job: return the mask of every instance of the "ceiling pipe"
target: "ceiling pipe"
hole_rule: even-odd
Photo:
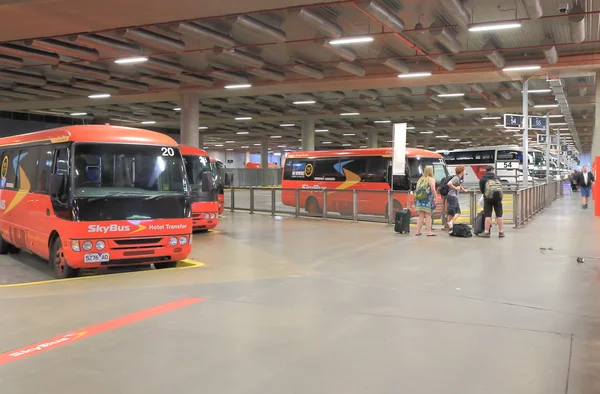
[[[19,68],[23,66],[23,59],[16,57],[4,55],[0,55],[0,65],[2,65],[12,67]]]
[[[47,97],[54,98],[61,98],[62,94],[43,89],[31,87],[26,86],[22,85],[13,84],[12,89],[15,91],[25,93],[33,94],[37,96]]]
[[[479,83],[474,83],[476,84],[472,84],[471,87],[472,89],[480,93],[484,92],[485,89],[483,85]]]
[[[394,59],[392,58],[384,61],[382,64],[397,71],[401,73],[406,73],[410,72],[410,69],[408,65],[404,62],[398,59]]]
[[[95,49],[80,46],[65,42],[59,41],[55,39],[50,39],[46,40],[28,40],[23,43],[28,46],[48,51],[55,52],[68,56],[91,61],[96,61],[99,57],[99,52]]]
[[[432,36],[445,47],[449,50],[454,53],[458,53],[462,51],[462,46],[452,31],[448,28],[444,27],[442,21],[436,20],[430,27],[429,31]]]
[[[106,81],[105,82],[105,83],[119,87],[124,89],[140,91],[146,91],[148,90],[148,86],[147,84],[135,81],[124,80],[120,79],[111,79]]]
[[[585,10],[579,5],[577,5],[570,10],[568,19],[569,19],[570,34],[572,42],[577,43],[582,43],[585,39],[585,15],[582,14]]]
[[[208,87],[212,86],[214,82],[211,78],[204,76],[193,74],[180,74],[173,77],[182,82],[195,85]]]
[[[112,94],[118,94],[119,90],[117,87],[109,86],[99,83],[84,81],[78,80],[74,77],[70,82],[71,86],[84,89]]]
[[[528,15],[531,19],[537,19],[541,18],[543,14],[542,1],[543,0],[522,0],[522,2]]]
[[[542,45],[546,46],[545,47],[541,49],[548,64],[556,64],[558,61],[558,55],[556,47],[551,39],[547,38],[542,41]]]
[[[211,73],[212,77],[219,79],[239,84],[248,84],[248,81],[249,82],[247,78],[241,75],[226,71],[218,70],[216,70]]]
[[[184,35],[207,40],[215,44],[216,46],[224,48],[231,48],[236,45],[235,41],[229,36],[216,31],[207,27],[198,25],[194,23],[184,22],[185,23],[180,23],[174,26],[174,30]]]
[[[443,6],[446,10],[459,25],[465,27],[469,24],[470,20],[470,14],[466,10],[462,4],[461,0],[443,0],[442,3]]]
[[[23,83],[23,84],[39,86],[45,86],[47,82],[46,78],[42,76],[27,74],[16,71],[6,70],[0,70],[0,79],[8,80],[12,82]]]
[[[154,70],[161,71],[171,74],[178,74],[182,73],[184,69],[177,63],[172,62],[154,58],[149,58],[146,62],[142,63],[142,67],[145,68]]]
[[[177,89],[180,88],[180,82],[175,80],[161,77],[147,76],[141,76],[140,80],[150,85],[173,89]]]
[[[281,82],[285,80],[285,74],[280,72],[268,69],[261,68],[258,68],[254,69],[248,70],[248,72],[254,75],[267,79],[276,81]]]
[[[268,37],[279,43],[283,43],[287,40],[287,36],[285,32],[258,20],[253,17],[245,15],[237,17],[236,23],[248,29]]]
[[[357,64],[348,62],[341,62],[336,65],[336,68],[346,72],[357,76],[362,77],[366,75],[366,70],[361,66]]]
[[[326,35],[333,38],[338,38],[343,36],[343,29],[338,25],[334,23],[327,19],[323,18],[311,10],[303,8],[297,12],[298,16],[314,28]]]
[[[0,53],[38,61],[50,64],[56,64],[60,62],[60,58],[57,54],[36,49],[24,47],[17,45],[9,43],[0,44]]]
[[[490,40],[484,44],[482,48],[485,52],[485,56],[498,68],[503,68],[506,63],[504,56],[498,51],[494,43]]]
[[[53,68],[63,71],[75,74],[89,77],[102,80],[109,80],[111,76],[108,71],[80,65],[76,64],[61,63]]]
[[[324,47],[332,52],[339,57],[343,59],[351,62],[355,60],[357,56],[354,50],[350,48],[347,47],[331,45],[329,42],[325,42],[322,47]]]
[[[185,50],[185,44],[183,41],[176,39],[144,29],[136,28],[134,29],[127,29],[117,32],[119,36],[142,44],[148,47],[155,49],[163,50],[171,52],[177,52]]]
[[[222,55],[227,56],[240,63],[256,68],[261,68],[265,66],[265,63],[260,57],[246,53],[237,49],[218,49],[213,52],[217,55]]]
[[[367,13],[374,18],[394,32],[400,32],[404,29],[405,25],[403,21],[399,18],[391,8],[385,4],[377,0],[372,0],[363,8]]]
[[[297,64],[291,68],[291,70],[299,74],[313,78],[318,79],[323,79],[324,75],[323,71],[313,67],[304,65],[305,64]]]
[[[456,67],[456,63],[447,55],[441,55],[439,56],[433,57],[433,61],[440,66],[449,71],[453,71]]]
[[[121,55],[125,54],[132,55],[138,55],[142,53],[141,48],[137,45],[120,41],[107,37],[100,36],[94,34],[90,35],[79,35],[70,37],[68,40],[76,44],[88,46],[106,52],[116,55]]]

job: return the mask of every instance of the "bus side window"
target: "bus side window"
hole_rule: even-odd
[[[356,157],[354,158],[350,158],[347,160],[342,160],[337,166],[336,170],[342,174],[345,174],[345,170],[349,171],[359,176],[361,181],[365,181],[367,169],[367,157]]]
[[[42,148],[40,153],[37,172],[37,177],[36,186],[34,190],[39,193],[47,193],[47,186],[48,178],[52,172],[54,155],[54,149],[49,147],[47,148]]]
[[[40,148],[34,147],[20,150],[19,158],[17,184],[17,189],[25,189],[30,192],[35,190],[36,183],[37,171]]]
[[[367,157],[367,166],[366,175],[364,181],[369,182],[388,182],[387,171],[387,160],[380,156],[376,156],[372,157]]]
[[[18,160],[19,158],[17,150],[11,150],[9,151],[5,151],[2,158],[2,164],[7,160],[7,167],[6,171],[5,177],[2,177],[2,187],[8,189],[16,189]],[[2,171],[4,172],[4,168]]]
[[[346,178],[344,173],[337,158],[332,159],[328,158],[319,158],[315,160],[314,177],[317,178],[323,178],[326,180],[345,181]]]

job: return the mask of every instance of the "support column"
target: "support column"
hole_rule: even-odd
[[[302,142],[302,151],[315,151],[315,124],[314,119],[307,118],[302,120],[301,126]]]
[[[375,130],[369,130],[368,132],[368,136],[367,147],[370,148],[377,148],[378,146],[378,132]]]
[[[181,132],[181,144],[187,145],[195,147],[200,147],[199,128],[199,97],[197,93],[186,93],[181,96],[180,134]]]
[[[203,149],[204,145],[204,135],[200,134],[198,136],[198,140],[199,148]]]
[[[546,118],[546,142],[545,153],[546,173],[546,183],[550,182],[550,122],[549,113],[547,113]]]
[[[560,133],[560,129],[558,128],[556,129],[557,141],[557,166],[559,179],[562,179],[561,158],[561,146]]]
[[[265,186],[269,186],[268,183],[269,176],[268,163],[269,165],[268,159],[269,149],[268,151],[269,145],[269,137],[263,137],[261,140],[261,163],[262,185]]]
[[[590,164],[596,163],[596,157],[600,155],[600,104],[595,105],[595,111],[594,126],[592,138],[592,146],[591,151]],[[596,86],[596,91],[595,95],[596,103],[600,103],[600,71],[596,71],[596,78],[595,82]],[[600,168],[595,170],[600,171]],[[583,154],[584,152],[580,152]]]
[[[529,184],[528,157],[528,125],[529,121],[528,110],[528,79],[525,79],[523,83],[523,102],[522,106],[523,110],[523,136],[522,145],[523,153],[522,151],[523,163],[523,182],[526,188]]]

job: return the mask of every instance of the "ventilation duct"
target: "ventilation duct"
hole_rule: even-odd
[[[346,94],[343,92],[337,91],[333,91],[335,92],[329,92],[323,93],[324,97],[327,97],[328,99],[337,100],[342,100],[346,98]]]
[[[79,46],[69,43],[63,42],[53,39],[49,39],[45,40],[31,40],[25,41],[25,45],[40,49],[55,52],[68,56],[93,61],[99,60],[99,52],[95,49]]]
[[[211,42],[215,43],[216,46],[224,48],[230,48],[236,45],[235,41],[229,36],[218,32],[207,27],[202,26],[192,23],[179,23],[173,29],[182,34],[197,38],[204,39]]]
[[[107,71],[80,65],[74,64],[61,63],[55,66],[56,69],[67,72],[79,75],[90,77],[95,79],[106,80],[110,80],[110,73]]]
[[[365,98],[362,100],[369,104],[376,106],[382,106],[383,104],[383,103],[380,99],[374,98]]]
[[[413,107],[411,105],[405,104],[398,104],[397,107],[406,111],[412,111]]]
[[[44,88],[48,90],[56,91],[75,96],[83,96],[88,95],[92,92],[91,91],[74,87],[67,86],[61,85],[48,85]]]
[[[347,62],[341,62],[336,65],[336,68],[346,72],[357,76],[362,77],[366,75],[366,73],[365,69],[361,66],[353,63]]]
[[[523,0],[522,2],[528,15],[531,19],[538,19],[543,16],[542,0]]]
[[[337,38],[341,37],[343,34],[342,28],[338,25],[318,15],[309,9],[303,8],[297,13],[301,18],[310,25],[322,33],[323,33],[330,37]]]
[[[59,56],[57,54],[26,47],[22,47],[14,44],[7,43],[5,44],[0,44],[0,53],[38,61],[50,64],[58,64],[60,60]]]
[[[441,56],[434,57],[433,60],[435,62],[440,66],[449,71],[454,71],[456,67],[456,63],[447,55],[439,55]]]
[[[28,100],[31,99],[35,99],[38,97],[37,96],[33,94],[17,92],[10,90],[0,90],[0,95],[2,96],[15,98]]]
[[[100,92],[112,94],[119,94],[119,89],[115,87],[93,82],[81,81],[74,78],[70,81],[71,86],[83,89],[88,89],[88,90]]]
[[[138,55],[142,53],[142,51],[140,47],[134,44],[124,42],[110,38],[93,34],[91,35],[79,35],[69,38],[70,41],[76,44],[88,46],[108,53],[119,55],[123,54]]]
[[[504,57],[497,49],[497,48],[492,41],[489,41],[484,44],[482,48],[485,52],[485,56],[498,68],[504,68],[506,61]]]
[[[1,55],[0,56],[0,65],[2,65],[12,67],[19,68],[23,66],[23,60],[20,58],[11,56]]]
[[[467,26],[470,21],[470,15],[463,6],[461,0],[443,0],[442,2],[443,6],[450,15],[459,25],[463,26]]]
[[[404,87],[400,87],[402,88],[396,88],[395,91],[396,91],[398,95],[405,96],[410,96],[412,95],[412,91],[410,88]]]
[[[428,103],[427,105],[431,108],[435,109],[436,110],[441,110],[442,106],[436,103]]]
[[[474,90],[480,93],[483,93],[485,88],[484,87],[482,84],[478,83],[474,84],[472,84],[471,87]]]
[[[128,29],[118,32],[119,36],[136,42],[141,43],[150,48],[172,52],[179,52],[185,50],[185,45],[183,41],[176,39],[144,29],[137,28],[133,29]]]
[[[370,106],[367,108],[373,111],[379,112],[383,112],[386,110],[382,107],[378,106]]]
[[[256,101],[253,99],[252,99],[245,97],[232,97],[227,99],[228,104],[233,105],[243,104],[247,105],[250,104],[254,104]]]
[[[245,105],[249,106],[248,107],[261,111],[267,111],[271,110],[271,107],[268,106],[263,104],[257,103],[250,103]]]
[[[268,69],[257,68],[255,69],[248,70],[249,73],[263,78],[276,81],[281,82],[285,80],[285,74],[280,72]]]
[[[545,39],[541,44],[545,46],[542,50],[548,64],[556,64],[558,60],[558,55],[556,47],[553,42],[553,41],[549,39]]]
[[[199,75],[193,74],[181,74],[173,77],[182,82],[198,86],[204,86],[208,87],[213,85],[213,81],[211,78]]]
[[[493,103],[491,104],[496,105],[494,106],[501,108],[499,107],[503,107],[503,105],[501,101],[499,100],[495,100],[491,102]]]
[[[172,79],[158,77],[148,76],[144,76],[140,78],[140,80],[152,86],[165,87],[163,88],[178,89],[180,86],[180,82]]]
[[[535,102],[533,99],[529,99],[528,102],[529,106],[534,107],[536,103]]]
[[[42,76],[27,74],[9,70],[0,70],[0,79],[8,80],[12,82],[23,83],[23,84],[39,86],[45,86],[47,82],[46,78]]]
[[[502,92],[498,92],[497,94],[503,98],[507,100],[513,99],[510,93],[511,92],[504,91]]]
[[[398,17],[392,9],[385,4],[377,0],[371,0],[368,4],[364,9],[368,14],[380,22],[384,26],[392,31],[396,32],[400,32],[404,29],[405,25],[403,21]]]
[[[303,64],[298,64],[292,67],[292,71],[302,75],[317,79],[323,79],[324,75],[323,71],[320,70],[313,67],[307,66]]]
[[[284,113],[280,111],[275,111],[277,110],[269,109],[271,110],[266,110],[262,112],[267,115],[278,116],[283,116]]]
[[[449,50],[454,53],[458,53],[462,51],[462,46],[452,31],[448,28],[442,26],[440,21],[435,21],[430,27],[429,33],[440,43]]]
[[[586,82],[585,79],[579,79],[576,84],[580,86],[577,89],[579,97],[580,96],[585,96],[587,93],[587,88],[585,85]]]
[[[571,39],[574,43],[582,43],[585,39],[585,19],[584,10],[581,6],[577,5],[573,7],[569,13],[569,23]]]
[[[265,63],[260,57],[249,54],[236,49],[219,49],[215,50],[215,54],[219,55],[223,55],[227,56],[240,63],[250,66],[250,67],[261,68],[265,66]]]
[[[359,90],[358,93],[363,96],[371,98],[376,98],[380,95],[379,94],[376,90],[370,89],[361,89],[363,90]]]
[[[268,37],[272,39],[278,43],[284,43],[287,39],[286,33],[279,29],[273,27],[254,18],[250,16],[238,16],[236,23],[248,29]]]
[[[436,96],[431,96],[430,99],[431,100],[436,102],[440,104],[444,102],[444,100],[443,99]]]
[[[284,102],[284,98],[283,96],[273,95],[268,95],[266,96],[258,96],[258,98],[264,101],[270,102],[276,104],[281,104]]]
[[[350,48],[348,48],[340,46],[336,46],[332,45],[328,42],[326,42],[322,45],[339,57],[343,59],[351,62],[355,60],[357,56],[355,52]]]
[[[247,78],[238,74],[226,71],[216,70],[211,73],[211,75],[215,78],[235,83],[240,84],[248,84],[248,81],[249,82]]]
[[[521,92],[523,87],[521,82],[519,81],[512,81],[508,83],[512,86],[512,87],[520,92],[520,90]],[[508,88],[510,87],[506,85],[502,85],[505,86]]]
[[[63,96],[59,93],[50,91],[43,89],[36,88],[18,85],[14,84],[12,88],[15,91],[19,92],[32,94],[38,96],[54,98],[60,98]]]
[[[112,85],[125,89],[131,90],[146,91],[148,90],[148,86],[147,84],[135,81],[123,80],[113,79],[109,79],[111,80],[106,81],[106,83]]]
[[[183,68],[179,64],[172,62],[154,58],[149,58],[146,62],[142,63],[142,67],[149,69],[165,72],[171,74],[179,74],[183,72]]]
[[[296,94],[286,97],[287,100],[296,101],[314,101],[315,99],[315,97],[309,94]]]
[[[439,94],[444,94],[448,93],[448,89],[444,86],[431,86],[430,89],[431,90]]]
[[[400,60],[396,59],[388,59],[382,63],[384,65],[397,71],[401,73],[407,73],[411,70],[410,69],[406,63]]]

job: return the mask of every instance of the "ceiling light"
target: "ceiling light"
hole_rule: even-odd
[[[296,125],[292,123],[287,123],[289,124],[280,124],[280,127],[293,127]]]
[[[347,113],[342,113],[339,115],[344,116],[356,116],[361,114],[357,112],[349,112]]]
[[[437,135],[434,137],[439,138],[447,138],[450,136],[446,135]]]
[[[276,152],[272,154],[275,156],[281,156],[281,153],[280,152]]]
[[[272,135],[274,136],[270,136],[270,138],[282,138],[282,136],[278,135]]]
[[[323,132],[327,132],[330,130],[328,129],[316,129],[315,132],[320,132],[318,133]]]
[[[501,117],[483,117],[480,119],[485,120],[498,120],[503,118]]]
[[[225,150],[229,151],[233,151],[233,149],[231,148],[229,148]]]
[[[391,120],[377,120],[375,121],[373,122],[375,123],[391,123]]]
[[[450,142],[460,142],[460,139],[449,139]]]
[[[114,63],[119,64],[132,64],[145,62],[149,59],[146,57],[131,57],[127,58],[116,59],[114,62]]]
[[[533,90],[528,90],[528,93],[545,93],[553,91],[550,89],[531,89]],[[521,92],[523,92],[522,90]]]
[[[215,147],[223,147],[223,145],[221,144],[215,144]]]
[[[482,111],[487,109],[484,107],[471,107],[469,108],[464,108],[464,111]]]
[[[351,133],[347,133],[343,134],[343,136],[354,136],[357,134]]]
[[[561,114],[556,114],[554,115],[549,115],[550,118],[554,118],[563,117],[565,116]]]
[[[539,105],[534,105],[535,108],[555,108],[559,106],[559,104],[537,104]]]
[[[84,116],[88,114],[84,112],[73,112],[75,113],[70,113],[70,116]]]
[[[199,130],[203,130],[208,129],[208,126],[199,126],[198,128]]]
[[[281,148],[285,148],[287,146],[285,145],[278,145],[277,147]]]
[[[157,122],[155,121],[142,121],[141,124],[154,124]]]
[[[329,41],[329,44],[334,45],[340,45],[358,43],[365,43],[374,41],[373,37],[368,36],[364,36],[362,37],[354,37],[342,38],[334,40]]]
[[[329,144],[333,143],[329,141],[326,141],[322,142],[322,144]]]
[[[358,148],[367,148],[367,146],[366,145],[362,145]]]
[[[504,127],[504,124],[496,124],[495,127]]]
[[[244,149],[248,149],[250,147],[248,146],[243,146],[240,148]]]
[[[111,97],[111,95],[107,93],[102,93],[98,94],[93,94],[88,96],[88,98],[93,99],[98,99],[107,98]]]
[[[231,140],[227,141],[224,142],[226,143],[235,143],[235,141]]]
[[[444,94],[439,94],[436,96],[441,97],[461,97],[465,95],[465,93],[446,93]]]
[[[433,134],[433,131],[422,131],[419,133],[424,134]]]
[[[568,131],[571,129],[567,128],[559,128],[560,131]]]
[[[419,73],[412,73],[400,74],[399,73],[398,78],[410,78],[425,77],[433,75],[429,72],[421,72]]]
[[[562,123],[551,123],[548,125],[553,126],[561,126],[569,124],[565,122],[560,122]]]
[[[256,143],[252,145],[256,146],[260,146],[263,144],[259,143]]]
[[[342,144],[342,146],[347,147],[352,145],[349,143],[344,143],[346,144]]]
[[[307,100],[305,101],[294,101],[293,104],[298,105],[306,105],[315,104],[316,102],[317,101]]]
[[[244,120],[250,120],[253,118],[251,117],[236,117],[235,120],[239,120],[237,121]]]
[[[235,84],[231,85],[225,85],[224,88],[227,89],[238,89],[249,88],[253,85],[249,84]]]
[[[537,65],[532,65],[528,66],[517,66],[507,67],[503,69],[504,72],[517,71],[523,71],[532,70],[536,70],[541,68],[541,66]]]
[[[237,132],[236,134],[241,135],[246,135],[250,133],[247,131],[239,131],[241,132]]]
[[[508,22],[504,23],[487,23],[473,26],[469,27],[469,31],[474,32],[501,30],[516,28],[522,27],[521,26],[520,22]]]
[[[413,126],[407,126],[407,130],[410,129],[415,129],[415,127]]]
[[[179,107],[172,109],[175,111],[181,111],[181,108]]]

